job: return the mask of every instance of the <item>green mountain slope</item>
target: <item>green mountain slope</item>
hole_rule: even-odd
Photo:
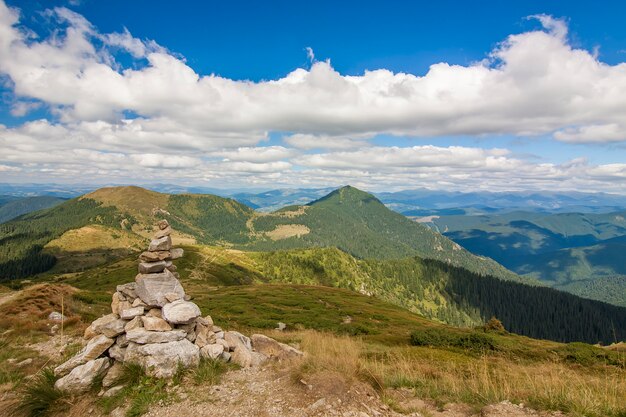
[[[447,238],[388,209],[373,196],[351,187],[344,187],[307,206],[289,207],[270,214],[258,213],[237,201],[210,195],[169,195],[134,187],[112,187],[99,190],[51,209],[26,215],[0,227],[0,238],[11,244],[0,252],[0,278],[11,279],[47,270],[54,260],[42,250],[43,246],[67,231],[92,224],[127,230],[148,238],[157,218],[167,218],[177,231],[176,237],[188,243],[216,244],[250,250],[265,251],[281,249],[316,247],[337,247],[357,257],[387,259],[417,256],[441,260],[477,273],[493,275],[504,279],[525,280],[489,259],[474,256]],[[34,260],[28,266],[22,265],[26,260]]]
[[[246,247],[253,250],[268,250],[310,247],[336,247],[359,258],[391,259],[412,256],[441,260],[477,273],[493,275],[504,279],[523,280],[490,259],[475,256],[447,238],[390,210],[372,195],[349,186],[339,189],[322,198],[307,205],[289,207],[270,214],[255,217],[252,222],[255,232],[263,236]],[[273,239],[266,236],[283,227],[309,231],[296,235]]]
[[[62,203],[67,200],[61,198],[49,196],[37,196],[35,197],[27,197],[14,199],[5,203],[5,204],[0,205],[0,223],[4,223],[21,215],[35,211],[55,206]]]

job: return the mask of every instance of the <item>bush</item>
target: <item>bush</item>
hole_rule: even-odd
[[[497,332],[505,332],[506,330],[501,321],[496,318],[497,317],[493,317],[483,325],[483,329],[488,332],[490,331]]]
[[[421,331],[415,331],[411,334],[410,339],[411,345],[416,346],[449,347],[456,347],[468,350],[477,351],[496,350],[496,344],[495,339],[489,335],[478,331],[473,331],[469,333],[454,333],[449,330],[441,329],[429,329]]]

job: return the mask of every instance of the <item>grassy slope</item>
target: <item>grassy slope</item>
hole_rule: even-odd
[[[48,196],[39,196],[35,197],[29,197],[19,198],[7,202],[0,206],[0,223],[6,222],[21,215],[35,211],[55,206],[62,203],[67,200],[61,198]]]

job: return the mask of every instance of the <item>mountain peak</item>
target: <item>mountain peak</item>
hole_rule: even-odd
[[[311,205],[315,205],[326,202],[327,203],[339,204],[348,203],[355,203],[374,202],[382,204],[378,199],[371,194],[350,185],[346,185],[335,190],[323,197],[308,204]]]
[[[116,206],[128,210],[133,213],[150,214],[154,208],[166,207],[169,195],[160,193],[142,188],[137,186],[117,186],[113,187],[104,187],[80,197],[94,200],[99,202],[106,206]]]

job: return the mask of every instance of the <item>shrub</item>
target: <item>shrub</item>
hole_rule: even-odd
[[[499,320],[495,317],[490,317],[492,318],[483,325],[483,329],[486,331],[502,332],[506,331],[506,330],[500,320]]]

